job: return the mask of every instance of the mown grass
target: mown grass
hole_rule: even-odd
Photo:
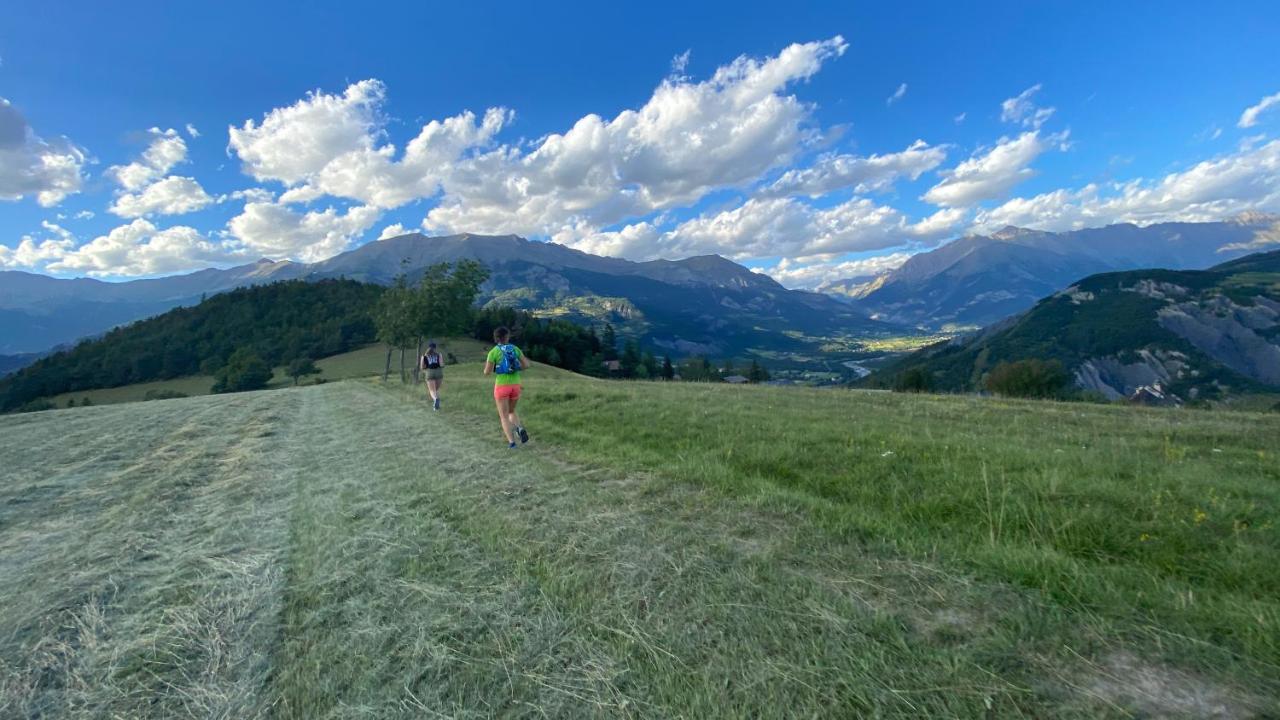
[[[842,391],[595,381],[540,366],[529,371],[521,408],[534,439],[526,448],[506,451],[478,364],[447,369],[443,412],[430,412],[421,388],[363,380],[301,388],[0,418],[0,596],[0,716],[89,717],[1272,717],[1280,706],[1275,660],[1276,582],[1276,418],[1242,413],[1195,413]]]

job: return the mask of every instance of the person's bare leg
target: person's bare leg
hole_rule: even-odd
[[[509,445],[514,443],[510,422],[508,416],[510,412],[508,402],[506,398],[495,398],[495,400],[502,430]]]
[[[442,381],[433,379],[427,381],[428,392],[432,400],[434,401],[438,399]]]
[[[516,406],[518,402],[518,398],[511,398],[509,402],[508,411],[508,420],[511,427],[523,427],[523,424],[516,412]]]

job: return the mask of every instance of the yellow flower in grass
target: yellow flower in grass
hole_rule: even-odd
[[[1194,511],[1193,517],[1194,523],[1198,525],[1204,522],[1207,518],[1207,513],[1202,510],[1198,508]]]
[[[1152,538],[1149,534],[1144,532],[1140,534],[1139,539],[1140,542],[1147,542]]]

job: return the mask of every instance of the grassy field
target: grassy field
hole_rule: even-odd
[[[149,393],[177,392],[189,396],[209,395],[215,380],[212,376],[199,375],[130,385],[60,394],[50,399],[56,406],[62,408],[71,400],[80,405],[86,397],[95,405],[145,401]],[[322,370],[322,374],[304,377],[301,384],[380,376],[385,368],[386,350],[384,345],[376,344],[316,361],[316,366]],[[479,362],[488,346],[469,338],[452,338],[441,342],[443,352],[452,352],[462,362]],[[285,367],[276,367],[274,376],[268,387],[273,389],[293,386],[293,380],[287,374]],[[398,376],[399,366],[398,351],[393,357],[392,369]]]
[[[521,409],[534,440],[516,452],[504,449],[480,368],[467,364],[447,370],[443,412],[430,412],[421,389],[359,380],[294,389],[0,417],[0,598],[0,716],[133,717],[1276,717],[1280,710],[1280,486],[1280,416],[1234,412],[1195,412],[819,390],[596,381],[541,367],[529,371]]]

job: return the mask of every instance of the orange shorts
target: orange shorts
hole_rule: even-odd
[[[495,399],[501,399],[518,400],[521,394],[522,387],[518,384],[510,384],[506,385],[494,385],[494,395]]]

